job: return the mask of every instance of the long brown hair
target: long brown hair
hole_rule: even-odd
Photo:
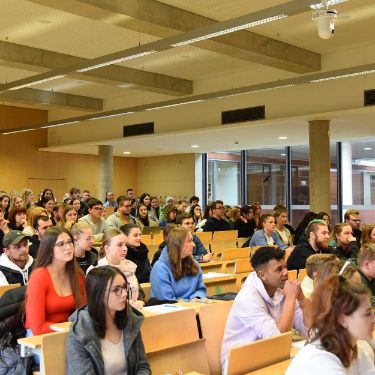
[[[309,333],[310,341],[320,340],[323,348],[337,356],[341,361],[344,367],[348,368],[353,360],[357,357],[357,348],[355,344],[353,347],[350,332],[340,324],[339,319],[343,314],[349,316],[355,312],[359,306],[363,298],[369,298],[369,291],[362,285],[353,283],[344,278],[343,276],[333,275],[318,284],[314,290],[312,295],[311,312],[313,319]]]
[[[185,276],[189,275],[194,276],[198,275],[199,269],[197,265],[192,256],[188,256],[182,259],[180,253],[186,239],[188,235],[189,231],[185,229],[180,227],[176,227],[171,230],[167,237],[167,241],[168,253],[171,263],[172,267],[172,273],[175,279],[179,280]]]
[[[67,229],[58,226],[56,226],[47,229],[41,241],[37,257],[35,261],[34,269],[42,267],[46,267],[52,263],[53,259],[53,255],[54,249],[58,236],[63,233],[66,233],[74,243],[73,237]],[[76,309],[82,305],[82,297],[78,280],[80,275],[84,277],[83,273],[78,267],[76,263],[75,257],[73,254],[73,259],[65,264],[65,271],[69,277],[70,285],[75,302]]]
[[[362,229],[361,239],[360,241],[361,245],[368,243],[374,243],[371,238],[371,233],[374,228],[375,228],[375,224],[366,224]]]

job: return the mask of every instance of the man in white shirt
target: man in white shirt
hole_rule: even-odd
[[[307,334],[306,322],[304,318],[304,314],[309,302],[305,299],[299,282],[295,280],[289,280],[283,251],[272,247],[262,247],[251,257],[251,263],[255,271],[250,274],[237,296],[229,313],[226,324],[222,346],[221,359],[223,374],[226,374],[228,352],[233,347],[288,332],[294,327],[303,335]]]

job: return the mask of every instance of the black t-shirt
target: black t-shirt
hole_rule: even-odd
[[[79,266],[83,271],[86,275],[87,269],[91,266],[96,266],[98,262],[98,253],[96,249],[95,248],[91,248],[91,250],[85,252],[85,256],[83,257],[76,257],[76,261]]]
[[[203,232],[224,231],[231,230],[230,226],[227,221],[226,221],[223,219],[219,220],[213,217],[209,217],[206,222],[203,228]]]

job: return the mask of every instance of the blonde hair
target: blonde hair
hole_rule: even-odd
[[[74,238],[75,239],[86,230],[88,229],[92,229],[88,224],[80,222],[76,222],[71,228],[70,231]]]
[[[361,239],[360,241],[361,245],[368,243],[372,243],[373,242],[370,237],[371,235],[372,230],[375,228],[375,224],[366,224],[362,229]]]
[[[361,267],[365,261],[374,261],[375,259],[375,243],[369,243],[371,242],[364,244],[361,247],[358,255],[357,264]]]
[[[326,278],[327,277],[327,273],[330,267],[332,268],[336,265],[338,268],[339,261],[334,254],[315,254],[308,257],[306,263],[306,271],[308,276],[312,279],[313,279],[313,273],[316,272],[317,274],[324,273]]]
[[[36,206],[37,207],[32,207],[27,210],[26,213],[27,221],[27,225],[33,227],[33,223],[36,217],[42,215],[49,216],[45,208]]]

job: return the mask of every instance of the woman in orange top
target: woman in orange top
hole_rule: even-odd
[[[86,303],[86,296],[84,286],[84,276],[77,266],[74,256],[74,244],[72,235],[65,229],[61,227],[52,227],[47,230],[41,241],[40,247],[33,271],[30,278],[26,293],[26,319],[25,326],[28,330],[28,335],[37,335],[52,332],[50,325],[56,323],[67,321],[72,312]]]

